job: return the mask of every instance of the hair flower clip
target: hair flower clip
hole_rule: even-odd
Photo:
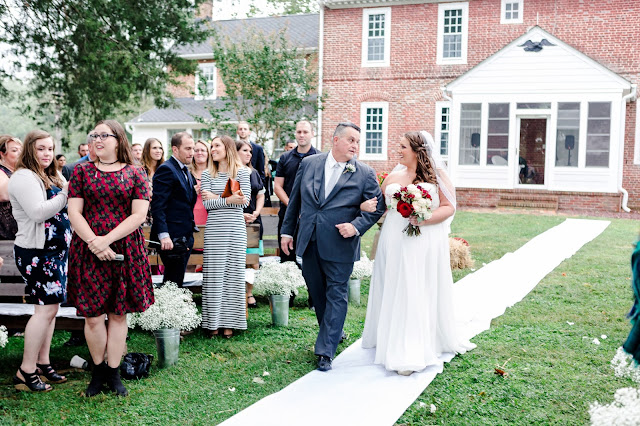
[[[348,173],[346,172],[354,173],[356,171],[356,167],[352,164],[347,164],[344,169],[343,174]]]

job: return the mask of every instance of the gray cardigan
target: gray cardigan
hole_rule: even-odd
[[[48,200],[44,183],[35,173],[27,169],[20,169],[12,174],[8,186],[13,215],[18,225],[18,231],[15,238],[15,245],[24,248],[30,248],[43,249],[45,244],[45,229],[44,222],[64,208],[67,202],[68,193],[66,189],[61,191],[56,197]]]

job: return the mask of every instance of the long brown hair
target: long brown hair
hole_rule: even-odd
[[[16,166],[16,170],[23,168],[30,170],[38,176],[42,181],[46,189],[50,189],[52,184],[62,188],[64,183],[58,172],[57,162],[55,159],[55,142],[54,145],[54,151],[51,163],[48,167],[43,170],[40,165],[36,155],[36,142],[39,140],[49,138],[53,139],[50,134],[42,130],[33,130],[26,135],[22,151]]]
[[[416,176],[413,182],[414,184],[422,182],[431,183],[437,185],[437,179],[436,172],[431,155],[423,138],[419,132],[408,132],[403,135],[408,141],[413,152],[415,152],[417,157]]]
[[[110,129],[117,139],[116,152],[118,162],[119,162],[131,165],[133,164],[133,157],[131,151],[130,145],[124,129],[117,121],[113,120],[101,120],[93,127],[103,124],[110,128]]]
[[[225,148],[226,156],[226,160],[228,167],[228,173],[231,178],[237,178],[237,171],[243,167],[239,158],[237,151],[235,141],[230,137],[225,135],[219,137]],[[212,177],[217,177],[219,167],[218,162],[212,160],[210,164],[209,170]],[[217,137],[212,140],[212,145],[213,147],[213,142]]]
[[[144,144],[141,163],[148,177],[151,178],[157,169],[164,161],[164,147],[162,143],[158,139],[154,138],[148,138]],[[153,142],[157,142],[161,145],[163,152],[163,156],[157,162],[154,167],[152,165],[154,160],[151,157],[151,150]]]
[[[236,148],[238,152],[241,150],[244,145],[250,146],[249,147],[252,153],[252,148],[253,150],[251,143],[247,141],[238,140],[237,142],[236,140]],[[253,170],[253,167],[251,161],[244,167],[248,167],[251,170]],[[239,162],[243,163],[242,161]]]

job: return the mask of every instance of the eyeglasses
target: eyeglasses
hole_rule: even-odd
[[[348,122],[342,122],[337,125],[337,128],[344,127],[349,127],[354,129],[360,133],[361,131],[360,127],[352,123]]]
[[[91,134],[87,135],[93,140],[100,138],[103,141],[107,139],[109,137],[113,137],[117,139],[117,136],[113,134],[103,133],[99,134]]]

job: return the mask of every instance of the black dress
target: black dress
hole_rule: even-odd
[[[4,201],[0,203],[0,240],[14,240],[18,229],[17,223],[12,214],[12,209],[10,201]],[[0,165],[0,172],[4,172],[9,179],[11,177],[12,173],[6,166]]]
[[[16,264],[26,284],[26,291],[30,303],[44,305],[63,303],[66,299],[67,271],[69,247],[72,237],[71,227],[66,206],[62,210],[44,222],[45,228],[45,245],[43,249],[25,248],[14,246],[14,252]],[[47,200],[54,197],[62,190],[55,186],[47,191]]]
[[[252,214],[256,210],[257,202],[257,196],[260,191],[264,189],[263,181],[258,172],[252,168],[250,177],[251,191],[251,196],[249,206],[244,209],[242,212]],[[263,227],[260,215],[258,216],[254,222],[260,225],[260,238],[262,241],[263,233]]]

